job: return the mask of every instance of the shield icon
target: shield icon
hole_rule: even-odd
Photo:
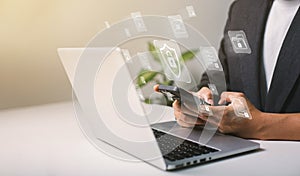
[[[179,59],[175,49],[170,47],[166,44],[165,43],[161,49],[160,47],[160,52],[162,57],[163,63],[171,72],[175,77],[179,78],[181,73],[181,67]]]

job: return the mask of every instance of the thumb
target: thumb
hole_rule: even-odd
[[[210,89],[205,87],[204,89],[203,87],[199,93],[201,98],[203,98],[207,103],[212,104],[213,104],[213,97],[212,93]]]

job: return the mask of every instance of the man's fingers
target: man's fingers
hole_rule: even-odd
[[[232,99],[235,98],[245,98],[245,95],[243,93],[239,92],[223,92],[221,95],[221,97],[219,103],[220,104],[225,104],[227,102],[232,102]]]
[[[175,117],[179,125],[183,126],[184,127],[192,127],[196,125],[201,125],[205,124],[205,121],[201,120],[203,119],[198,118],[198,115],[190,111],[188,112],[193,115],[185,114],[187,113],[183,112],[181,106],[177,100],[173,102],[174,113]]]
[[[180,111],[181,107],[180,109],[180,104],[178,100],[175,100],[172,105],[175,111]]]
[[[185,106],[184,103],[182,104],[178,102],[180,101],[176,100],[172,103],[174,104],[172,105],[174,109],[174,111],[179,111],[190,116],[192,116],[197,117],[199,112],[198,108],[197,110],[194,110]]]
[[[154,85],[153,88],[154,91],[159,92],[158,87],[159,89],[159,85],[157,84],[158,85]]]
[[[192,109],[185,107],[187,106],[182,105],[181,108],[182,113],[190,116],[197,117],[199,112],[197,110],[196,112],[191,110]]]
[[[192,117],[193,118],[189,117],[186,116],[184,117],[177,118],[177,121],[180,126],[187,127],[192,127],[200,125],[204,125],[205,124],[205,120],[204,122],[203,120]]]
[[[205,121],[199,118],[194,116],[190,116],[185,114],[182,114],[179,116],[179,120],[180,119],[186,123],[190,124],[194,124],[198,125],[203,124],[203,121],[205,124]]]
[[[218,103],[219,104],[226,104],[227,102],[231,102],[229,98],[230,92],[223,92],[221,95],[220,99]]]
[[[212,104],[213,104],[213,97],[212,93],[210,89],[206,87],[204,87],[200,89],[201,90],[197,92],[197,96],[200,98],[204,99],[207,103]]]
[[[210,109],[211,113],[209,114],[205,113],[201,113],[199,114],[199,118],[202,118],[200,119],[210,122],[208,123],[218,124],[219,124],[219,123],[222,119],[224,114],[224,110],[225,111],[227,107],[225,106],[210,106]]]
[[[177,123],[182,127],[191,128],[189,127],[194,127],[194,125],[189,124],[180,119],[177,119]]]

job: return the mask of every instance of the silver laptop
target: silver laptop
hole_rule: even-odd
[[[132,75],[125,62],[126,62],[119,48],[59,48],[58,53],[76,95],[77,109],[76,113],[82,129],[92,142],[99,147],[103,142],[163,170],[171,170],[183,168],[204,163],[218,159],[259,149],[259,144],[251,141],[219,133],[209,129],[203,130],[203,127],[187,128],[180,127],[174,119],[172,108],[158,105],[148,105],[141,102],[137,91],[134,86],[130,86],[133,81]]]

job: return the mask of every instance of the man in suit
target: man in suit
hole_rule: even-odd
[[[235,115],[234,110],[232,106],[211,106],[210,109],[214,114],[208,118],[208,114],[196,112],[198,117],[196,121],[188,115],[182,111],[179,103],[176,100],[173,105],[176,118],[178,123],[183,126],[189,127],[202,124],[207,121],[218,126],[221,132],[235,135],[246,138],[265,139],[300,140],[300,35],[300,19],[299,0],[237,0],[231,6],[219,53],[219,57],[223,67],[227,84],[227,91],[221,94],[219,104],[227,102],[231,103],[233,98],[244,98],[248,106],[252,119],[240,118]],[[232,44],[228,35],[228,31],[245,31],[252,53],[238,53],[234,52]],[[213,103],[211,90],[206,87],[209,82],[208,76],[204,73],[201,83],[202,87],[197,93],[198,96],[203,98],[208,102]]]

